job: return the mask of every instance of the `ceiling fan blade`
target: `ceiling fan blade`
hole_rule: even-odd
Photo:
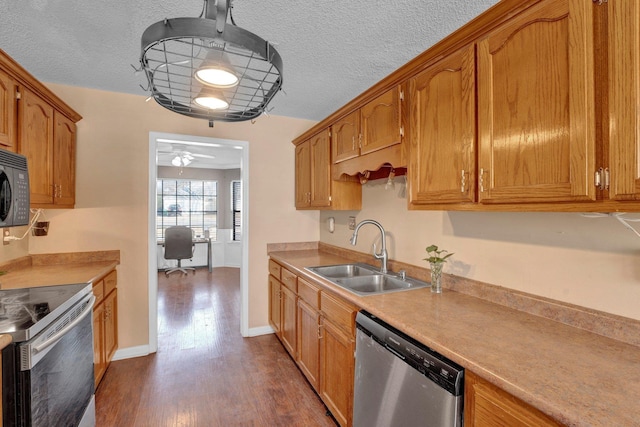
[[[203,158],[206,158],[213,159],[217,157],[212,155],[200,154],[192,153],[191,156]]]

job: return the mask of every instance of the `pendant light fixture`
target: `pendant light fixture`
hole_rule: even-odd
[[[142,35],[141,68],[145,71],[151,96],[162,106],[172,111],[191,117],[206,119],[212,127],[214,121],[236,122],[255,119],[266,111],[267,106],[282,86],[282,59],[273,46],[258,36],[235,25],[231,10],[231,0],[205,0],[202,17],[165,19],[149,26]]]

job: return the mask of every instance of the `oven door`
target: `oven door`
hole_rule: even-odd
[[[19,345],[17,353],[19,370],[17,374],[17,424],[21,426],[72,426],[85,425],[87,418],[92,420],[95,425],[95,414],[84,414],[93,408],[94,382],[92,319],[91,313],[95,297],[90,294],[33,339]]]

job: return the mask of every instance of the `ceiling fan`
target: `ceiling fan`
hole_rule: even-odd
[[[179,167],[185,167],[192,163],[196,158],[213,159],[217,156],[204,154],[192,153],[188,151],[183,150],[179,150],[163,151],[159,150],[158,153],[160,155],[168,155],[173,157],[171,161],[172,165]]]

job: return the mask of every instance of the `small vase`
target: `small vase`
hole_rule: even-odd
[[[441,276],[444,262],[430,262],[431,274],[431,293],[442,293]]]

